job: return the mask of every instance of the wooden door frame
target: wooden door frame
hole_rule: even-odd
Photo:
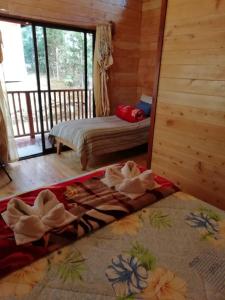
[[[161,66],[162,55],[164,40],[164,35],[166,19],[168,0],[162,0],[160,19],[159,33],[157,47],[156,63],[155,72],[155,78],[154,82],[152,100],[151,121],[149,134],[148,147],[148,153],[147,164],[148,168],[151,168],[152,160],[153,146],[154,138],[154,134],[156,115],[157,106],[158,94],[160,76]]]

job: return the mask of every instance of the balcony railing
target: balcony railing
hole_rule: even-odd
[[[86,104],[85,89],[68,89],[66,90],[51,90],[49,98],[49,92],[46,90],[41,91],[41,99],[42,105],[41,105],[43,120],[44,132],[48,132],[51,128],[50,119],[50,110],[52,113],[53,125],[63,121],[83,119],[84,118],[92,118],[94,113],[93,104],[93,90],[87,90],[87,102]],[[35,138],[35,134],[41,134],[40,108],[38,98],[38,91],[8,91],[8,98],[10,113],[13,125],[14,135],[16,137],[30,136],[31,138]]]

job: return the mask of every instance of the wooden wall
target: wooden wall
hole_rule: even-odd
[[[138,97],[142,94],[152,95],[154,81],[155,79],[155,74],[156,58],[157,46],[159,30],[160,14],[161,8],[161,0],[143,0],[142,9],[141,37],[140,48],[140,57],[138,75]]]
[[[169,178],[185,191],[197,196],[208,202],[225,209],[225,76],[225,0],[169,0],[168,7],[165,33],[157,112],[152,165],[154,171]]]
[[[107,21],[111,21],[115,22],[114,48],[114,58],[115,62],[111,70],[110,91],[110,99],[112,103],[112,109],[119,103],[131,103],[136,101],[137,97],[137,78],[139,59],[139,50],[142,1],[132,0],[70,0],[63,0],[59,1],[51,0],[0,0],[0,12],[8,14],[61,23],[73,24],[73,25],[86,28],[93,28],[99,23]]]

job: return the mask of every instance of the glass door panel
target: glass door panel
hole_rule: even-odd
[[[0,30],[2,31],[4,46],[4,67],[10,111],[19,154],[20,158],[41,154],[47,152],[52,151],[52,146],[48,140],[49,132],[54,125],[64,121],[75,120],[94,117],[93,92],[93,56],[94,34],[90,32],[79,30],[55,28],[33,23],[17,21],[19,23],[13,22],[0,21]],[[14,38],[11,39],[12,34]]]
[[[53,124],[56,124],[63,121],[85,118],[85,89],[84,58],[84,33],[66,30],[47,28],[47,39],[48,51],[49,69],[50,77]]]
[[[37,96],[37,86],[35,60],[32,26],[23,22],[10,22],[0,21],[0,29],[2,33],[4,48],[3,46],[4,57],[3,66],[8,97],[8,101],[15,139],[17,146],[19,157],[22,158],[27,156],[39,154],[43,152],[42,143],[40,133],[39,104]]]

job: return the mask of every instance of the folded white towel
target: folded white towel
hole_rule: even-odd
[[[16,199],[12,199],[8,202],[7,209],[7,210],[1,214],[4,220],[10,228],[13,227],[20,217],[28,215],[27,216],[33,215],[32,214],[32,207],[23,202],[22,200],[18,199],[14,198]]]
[[[19,245],[34,241],[39,239],[48,231],[52,229],[62,227],[74,221],[77,217],[73,215],[69,212],[65,210],[64,205],[58,201],[54,193],[48,190],[43,190],[45,191],[40,192],[35,201],[33,206],[28,205],[19,199],[11,199],[8,203],[6,211],[2,213],[2,216],[7,225],[14,231],[15,240],[17,245]]]
[[[121,173],[120,167],[117,165],[113,165],[115,166],[111,166],[107,167],[105,172],[105,176],[101,181],[106,185],[111,188],[112,187],[116,186],[117,184],[121,183],[124,178],[124,177]]]
[[[41,221],[39,217],[34,215],[30,215],[32,216],[21,216],[17,222],[10,228],[14,231],[14,235],[15,239],[17,245],[21,245],[27,243],[37,240],[38,240],[44,235],[46,231],[46,227]]]
[[[156,187],[156,184],[154,180],[154,176],[152,172],[152,170],[147,170],[145,171],[138,176],[138,177],[142,183],[145,188],[145,189],[150,190]]]
[[[121,174],[126,178],[133,178],[137,176],[141,173],[137,165],[134,161],[129,161],[127,162],[126,162],[124,166],[121,169]]]
[[[122,182],[122,183],[116,186],[115,187],[116,190],[121,193],[132,199],[134,199],[144,194],[146,190],[146,189],[138,177],[134,177],[136,178],[125,178]]]
[[[48,212],[46,212],[46,214],[41,217],[42,222],[47,226],[50,228],[55,228],[62,227],[68,224],[74,220],[75,219],[74,215],[70,214],[69,212],[65,210],[64,205],[61,203],[59,203]]]
[[[132,161],[128,161],[121,169],[118,165],[111,166],[106,168],[105,176],[101,181],[109,187],[114,187],[116,190],[132,199],[134,199],[144,194],[148,190],[158,187],[157,183],[154,181],[154,177],[152,171],[153,170],[147,170],[141,173],[136,163]]]

